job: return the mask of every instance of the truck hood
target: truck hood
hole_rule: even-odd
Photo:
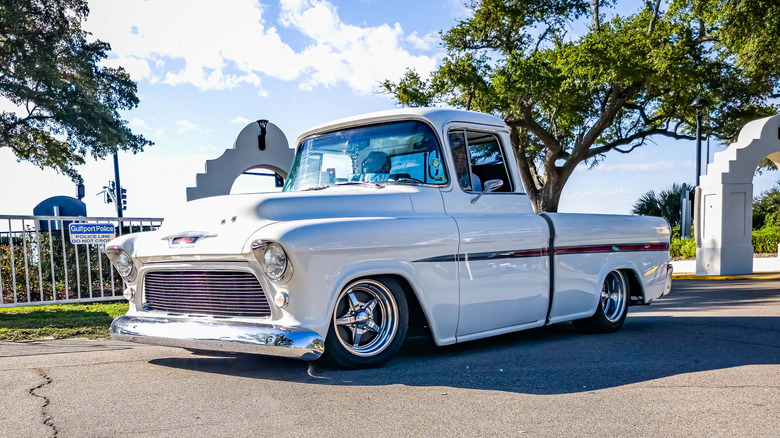
[[[388,187],[382,188],[355,186],[339,186],[317,191],[262,193],[221,196],[206,198],[190,202],[164,220],[163,225],[156,231],[139,235],[134,245],[136,257],[144,258],[162,256],[227,255],[237,255],[245,252],[249,238],[262,227],[275,222],[327,218],[370,217],[391,217],[408,216],[414,211],[408,187]],[[198,237],[194,244],[172,245],[170,240],[176,237]]]

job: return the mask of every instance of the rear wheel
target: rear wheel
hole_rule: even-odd
[[[393,357],[398,352],[405,338],[408,322],[408,306],[403,290],[393,278],[381,277],[374,279],[361,279],[350,284],[342,290],[337,299],[330,327],[325,342],[325,355],[340,365],[349,368],[369,368],[381,366]]]
[[[600,295],[599,303],[593,316],[585,319],[577,320],[573,321],[574,326],[579,330],[585,333],[605,333],[614,332],[621,328],[625,320],[627,314],[629,301],[629,290],[628,283],[625,276],[621,271],[616,270],[608,273],[603,283]]]

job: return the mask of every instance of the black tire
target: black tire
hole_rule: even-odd
[[[345,368],[360,369],[380,367],[395,356],[403,343],[407,332],[409,310],[406,298],[403,290],[396,280],[388,277],[379,277],[356,280],[343,289],[338,296],[325,342],[324,358]]]
[[[572,321],[575,328],[584,333],[610,333],[619,330],[622,326],[627,315],[630,296],[629,284],[624,273],[617,270],[608,273],[602,286],[601,294],[597,308],[594,314],[588,318]]]

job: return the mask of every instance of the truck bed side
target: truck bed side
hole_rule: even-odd
[[[631,290],[631,295],[646,303],[663,295],[666,282],[666,265],[670,259],[669,254],[670,227],[664,219],[656,217],[611,215],[543,213],[551,226],[552,244],[550,255],[552,272],[551,279],[552,302],[549,312],[548,323],[589,317],[595,312],[604,279],[609,271],[620,270],[629,277],[629,283],[638,286],[638,290]]]

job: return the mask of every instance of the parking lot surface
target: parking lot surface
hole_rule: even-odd
[[[607,335],[580,335],[568,323],[446,347],[436,347],[426,337],[408,340],[398,357],[381,369],[354,371],[327,368],[318,364],[253,356],[209,357],[171,348],[106,341],[68,340],[0,344],[0,437],[229,436],[607,436],[780,436],[780,280],[675,281],[671,295],[649,306],[632,307],[622,331]]]

